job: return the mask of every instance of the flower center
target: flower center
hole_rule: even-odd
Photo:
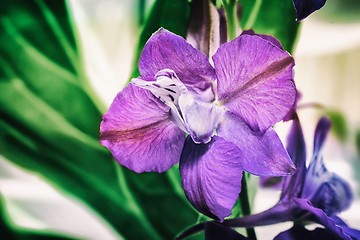
[[[225,111],[222,107],[215,105],[213,101],[206,101],[203,99],[212,99],[206,96],[209,96],[211,90],[210,88],[199,94],[195,94],[189,91],[184,84],[180,81],[175,72],[169,69],[165,69],[158,72],[155,77],[156,81],[147,81],[139,79],[133,79],[132,83],[137,86],[149,90],[159,99],[171,109],[171,114],[173,122],[181,129],[190,135],[195,143],[206,143],[210,142],[211,138],[215,133],[215,130],[219,123]]]

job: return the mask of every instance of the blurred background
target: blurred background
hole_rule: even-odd
[[[303,21],[294,55],[296,60],[295,83],[302,94],[300,115],[303,125],[307,142],[308,157],[311,155],[314,130],[320,115],[327,113],[334,121],[335,129],[329,138],[323,151],[325,161],[328,167],[350,182],[356,198],[350,209],[341,214],[344,220],[352,226],[360,228],[360,172],[359,143],[355,141],[360,132],[360,0],[329,0],[324,8],[316,12]],[[134,58],[134,50],[138,42],[137,37],[140,32],[138,25],[140,20],[134,14],[136,10],[135,1],[115,0],[70,0],[70,10],[76,22],[76,30],[82,43],[81,48],[87,74],[100,97],[108,106],[116,95],[127,83],[132,70]],[[85,239],[118,239],[112,228],[91,210],[78,201],[63,195],[40,177],[16,166],[0,155],[0,188],[7,211],[13,222],[20,226],[39,229],[47,229],[67,233]],[[278,197],[273,190],[259,189],[255,202],[255,211],[263,210],[275,203]],[[271,226],[256,229],[260,239],[269,239],[285,227],[279,224],[278,229]],[[275,128],[285,141],[289,124],[281,123]],[[149,11],[152,1],[144,1],[145,11]]]

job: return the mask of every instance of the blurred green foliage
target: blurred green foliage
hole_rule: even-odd
[[[331,131],[340,141],[344,143],[344,142],[348,140],[349,133],[349,129],[347,121],[345,115],[341,112],[337,110],[331,109],[327,109],[326,111],[325,109],[324,115],[325,115],[330,119],[332,124]]]
[[[138,61],[144,45],[153,33],[162,27],[174,33],[184,37],[186,36],[187,29],[190,12],[190,3],[186,0],[156,0],[147,18],[145,23],[142,27],[142,30],[140,35],[137,49],[135,51],[135,55],[133,67],[133,72],[130,79],[139,76],[138,65]]]
[[[71,239],[75,240],[76,238],[67,237],[67,236],[54,233],[44,230],[34,230],[22,228],[13,223],[11,219],[6,210],[5,204],[1,195],[0,196],[0,235],[1,239],[5,239],[12,240],[14,239],[19,240],[71,240]]]
[[[355,134],[355,143],[356,149],[360,160],[360,129],[358,129]]]
[[[293,4],[291,0],[284,0],[280,1],[276,0],[239,0],[241,7],[240,19],[241,27],[245,30],[253,29],[257,33],[275,36],[282,44],[285,49],[290,52],[293,52],[295,45],[300,24],[295,22],[295,12]]]

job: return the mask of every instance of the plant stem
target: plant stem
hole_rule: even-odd
[[[229,41],[235,38],[237,35],[238,24],[237,17],[236,0],[227,0],[229,1],[224,1],[223,5],[224,7],[226,17],[227,31],[227,35],[228,41]]]
[[[242,179],[242,184],[240,196],[239,195],[241,207],[244,215],[248,215],[251,214],[250,203],[249,195],[248,192],[247,179],[247,175],[248,174],[244,173]],[[254,228],[246,228],[247,235],[250,239],[255,240],[257,240],[256,234]]]

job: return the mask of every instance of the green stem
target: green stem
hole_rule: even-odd
[[[251,214],[250,202],[248,190],[247,181],[247,175],[248,174],[244,173],[242,179],[242,187],[241,192],[239,197],[240,199],[241,208],[243,212],[244,215],[248,215]],[[256,234],[254,228],[246,228],[247,235],[250,239],[255,240],[257,240]]]
[[[229,1],[224,1],[223,5],[224,7],[226,17],[227,27],[227,35],[228,41],[229,41],[235,38],[237,35],[238,24],[237,17],[236,0],[227,0]]]

